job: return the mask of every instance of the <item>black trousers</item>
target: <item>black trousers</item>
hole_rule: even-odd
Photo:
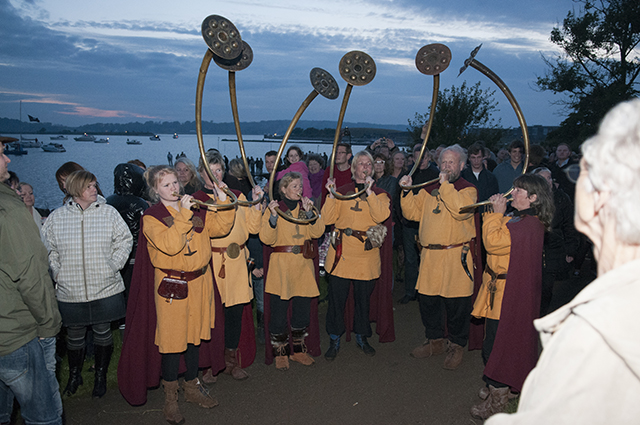
[[[305,297],[293,297],[289,300],[282,300],[278,295],[270,294],[270,308],[269,331],[272,334],[281,334],[288,333],[287,318],[290,303],[292,308],[291,321],[291,328],[296,329],[302,329],[308,327],[310,323],[310,316],[311,298]]]
[[[499,320],[491,319],[486,318],[485,321],[485,338],[483,342],[482,351],[482,357],[485,367],[487,363],[491,354],[495,339],[499,323]],[[483,379],[487,385],[491,385],[497,388],[506,387],[507,385],[494,380],[486,376],[483,376]]]
[[[345,279],[330,274],[328,289],[328,299],[329,301],[326,322],[326,330],[328,334],[341,335],[345,332],[344,311],[350,288],[353,281],[354,307],[354,317],[353,330],[357,334],[369,337],[373,336],[369,318],[370,304],[370,298],[375,286],[376,280],[369,280],[369,281]]]
[[[185,352],[181,353],[170,353],[162,354],[161,361],[161,368],[162,378],[166,381],[176,381],[178,377],[180,355],[184,354],[186,367],[186,371],[184,377],[185,381],[190,381],[197,378],[199,366],[199,345],[187,344],[187,348]]]
[[[437,339],[444,338],[445,332],[445,319],[447,324],[448,338],[451,342],[464,347],[468,341],[470,322],[470,316],[472,308],[471,296],[465,297],[447,298],[440,296],[433,296],[418,294],[419,306],[422,321],[425,328],[425,335],[427,339]]]
[[[225,321],[225,348],[232,349],[237,349],[238,347],[241,334],[243,310],[244,310],[245,304],[238,304],[230,307],[224,307]]]

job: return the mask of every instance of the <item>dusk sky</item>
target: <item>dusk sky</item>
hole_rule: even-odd
[[[338,66],[341,56],[352,50],[363,50],[375,60],[378,74],[370,84],[353,89],[344,121],[402,125],[417,112],[425,113],[431,100],[433,77],[419,73],[414,63],[417,51],[426,44],[443,43],[453,51],[451,65],[441,75],[441,90],[466,82],[495,90],[500,112],[496,114],[506,128],[518,124],[508,101],[491,81],[472,68],[457,78],[458,71],[473,48],[484,43],[476,59],[490,68],[507,84],[522,107],[528,125],[557,125],[563,119],[560,108],[550,103],[560,97],[537,91],[534,81],[546,71],[541,55],[554,58],[559,52],[549,40],[552,27],[560,25],[568,11],[581,5],[570,0],[509,1],[505,0],[454,0],[438,1],[412,0],[249,0],[245,1],[205,0],[167,1],[161,0],[0,0],[0,117],[19,118],[19,103],[21,99],[23,121],[29,114],[47,122],[72,126],[100,122],[163,121],[193,121],[195,116],[195,92],[200,65],[207,47],[200,33],[202,21],[211,14],[221,15],[233,22],[253,51],[254,59],[249,68],[236,73],[239,112],[241,121],[290,120],[312,88],[308,73],[316,66],[331,72],[341,88],[337,101],[318,97],[305,112],[303,120],[337,120],[346,83],[340,76]],[[204,92],[203,121],[232,122],[228,90],[228,72],[211,63]]]

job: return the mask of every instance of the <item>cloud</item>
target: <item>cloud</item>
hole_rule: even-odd
[[[113,118],[123,118],[128,117],[139,118],[156,119],[159,117],[147,116],[149,115],[135,114],[127,111],[111,110],[104,110],[93,108],[79,106],[75,106],[72,111],[60,111],[59,113],[67,115],[74,115],[86,117]]]

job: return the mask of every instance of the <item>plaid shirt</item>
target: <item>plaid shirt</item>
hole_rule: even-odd
[[[124,285],[119,270],[125,265],[133,244],[132,236],[127,226],[116,209],[106,204],[104,197],[98,196],[98,200],[84,210],[75,202],[69,201],[52,213],[45,222],[42,229],[42,238],[49,252],[49,262],[56,284],[58,301],[71,303],[86,302],[109,297],[124,291]]]

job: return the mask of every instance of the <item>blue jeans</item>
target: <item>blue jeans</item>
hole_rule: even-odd
[[[264,313],[264,278],[257,278],[252,275],[252,280],[254,296],[257,311]]]
[[[35,338],[10,354],[0,357],[0,423],[9,423],[12,411],[14,395],[20,405],[22,417],[27,425],[62,425],[62,403],[55,374],[55,337],[41,339]]]

